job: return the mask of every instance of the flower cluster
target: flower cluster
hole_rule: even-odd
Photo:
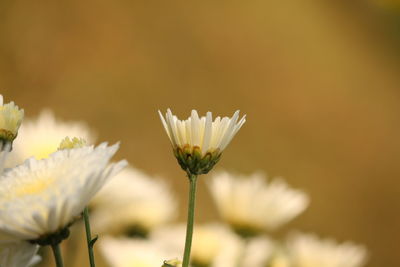
[[[221,220],[199,224],[194,227],[194,208],[197,177],[210,172],[221,158],[223,152],[246,121],[246,117],[239,118],[239,110],[230,117],[217,117],[213,120],[211,111],[201,118],[194,109],[188,119],[180,120],[168,109],[164,117],[159,111],[162,124],[171,142],[174,154],[180,166],[189,177],[188,222],[186,226],[174,221],[178,216],[178,202],[166,180],[139,170],[125,161],[110,162],[119,148],[119,143],[110,146],[106,143],[93,145],[95,138],[92,130],[84,123],[58,120],[50,110],[43,111],[36,119],[29,119],[22,124],[23,112],[13,102],[4,105],[1,96],[0,129],[1,152],[0,158],[0,267],[24,267],[38,265],[41,260],[38,250],[45,246],[51,246],[57,267],[63,266],[61,251],[68,253],[73,246],[68,246],[61,250],[59,245],[72,234],[74,242],[80,239],[82,231],[74,231],[79,227],[85,227],[90,266],[95,267],[94,243],[108,265],[114,267],[278,267],[361,267],[366,263],[367,253],[365,247],[348,242],[339,243],[331,239],[320,239],[316,235],[292,232],[282,239],[273,238],[274,231],[282,228],[304,212],[310,203],[310,198],[303,190],[291,187],[283,178],[269,179],[262,171],[247,175],[224,171],[216,172],[206,179],[206,184]],[[91,236],[91,231],[101,235],[99,241]],[[74,250],[77,254],[83,250]],[[45,257],[47,253],[39,253]]]
[[[57,152],[57,144],[50,154],[46,153],[38,158],[31,157],[11,168],[5,169],[1,167],[0,188],[0,241],[1,247],[0,260],[1,266],[29,266],[37,262],[36,252],[39,246],[51,245],[55,251],[57,265],[63,265],[58,245],[69,236],[69,227],[80,218],[83,211],[95,194],[101,189],[108,179],[120,171],[127,163],[123,160],[113,164],[109,162],[118,149],[119,143],[108,147],[107,143],[103,143],[96,147],[92,145],[88,146],[82,139],[74,138],[61,140],[61,138],[57,141],[60,145]],[[24,113],[12,102],[2,106],[0,117],[1,137],[3,141],[13,142],[15,138]],[[45,140],[51,143],[51,139],[41,136]],[[23,149],[19,148],[16,153]]]

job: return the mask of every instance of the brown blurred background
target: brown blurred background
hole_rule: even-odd
[[[27,116],[35,116],[44,107],[51,107],[61,119],[85,120],[98,132],[101,140],[122,141],[122,147],[118,156],[127,158],[133,165],[153,174],[160,174],[166,177],[182,198],[182,211],[185,211],[186,181],[171,153],[170,145],[156,112],[171,107],[179,116],[186,117],[193,107],[204,113],[209,110],[221,115],[231,115],[236,108],[247,114],[248,121],[226,151],[218,167],[246,173],[264,169],[270,176],[284,176],[292,186],[307,190],[312,200],[309,210],[287,227],[316,232],[322,236],[332,236],[341,241],[350,239],[367,245],[371,254],[368,266],[400,266],[400,163],[400,14],[397,1],[202,1],[198,3],[183,1],[39,1],[16,1],[2,0],[0,4],[0,88],[7,101],[12,100],[24,108]],[[210,220],[218,218],[203,182],[200,187],[198,221]]]

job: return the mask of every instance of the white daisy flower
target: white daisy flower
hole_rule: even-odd
[[[177,216],[177,203],[168,186],[162,179],[155,179],[136,169],[130,167],[124,169],[102,188],[90,204],[91,210],[92,226],[98,232],[103,232],[115,234],[127,233],[133,235],[145,235],[153,229],[171,221]]]
[[[80,148],[61,150],[51,154],[48,158],[41,160],[30,158],[21,165],[6,171],[0,178],[0,233],[2,239],[11,239],[34,240],[41,245],[47,242],[45,239],[56,234],[65,238],[68,234],[67,228],[72,222],[83,210],[93,196],[98,192],[108,179],[124,167],[127,163],[123,161],[114,164],[108,165],[109,161],[119,148],[118,144],[108,147],[106,142],[96,147],[91,146]]]
[[[36,254],[38,250],[39,246],[37,245],[31,244],[25,241],[18,241],[14,242],[0,242],[0,266],[9,267],[29,267],[34,265],[40,261],[41,257]]]
[[[243,235],[252,235],[257,234],[266,230],[273,230],[286,223],[304,211],[309,202],[308,196],[301,191],[290,188],[283,179],[277,178],[267,183],[264,175],[260,173],[255,173],[249,176],[231,174],[227,172],[222,172],[214,175],[208,184],[218,210],[222,218],[227,222],[239,233]]]
[[[327,239],[322,240],[312,234],[303,234],[297,233],[290,236],[287,243],[289,254],[291,257],[292,264],[297,267],[362,267],[366,262],[366,257],[367,253],[365,248],[362,246],[356,245],[350,242],[339,244],[335,240]]]
[[[212,224],[196,225],[193,236],[193,241],[191,253],[191,265],[194,267],[198,266],[221,267],[236,267],[242,254],[243,247],[244,245],[242,240],[228,228],[222,224],[213,223]],[[156,229],[151,236],[153,240],[158,240],[166,245],[166,247],[172,248],[183,253],[184,248],[185,226],[183,225],[176,225],[157,229]]]
[[[16,137],[24,115],[24,110],[20,108],[12,102],[5,104],[3,102],[3,97],[4,96],[0,95],[0,140],[5,143],[12,143]]]
[[[18,134],[18,138],[13,142],[13,150],[10,154],[7,163],[7,167],[12,167],[23,162],[26,159],[33,156],[37,159],[42,159],[47,157],[52,153],[57,150],[61,140],[67,136],[77,136],[86,140],[90,144],[94,143],[95,138],[93,133],[85,123],[79,122],[67,122],[56,119],[54,113],[49,110],[43,110],[36,119],[28,119],[22,124]]]
[[[99,240],[98,246],[109,265],[115,267],[158,267],[162,266],[165,260],[177,257],[178,253],[165,250],[163,245],[155,240],[132,239],[126,238],[120,238],[104,237]]]
[[[231,118],[227,117],[222,118],[218,117],[213,121],[211,112],[207,112],[206,116],[199,118],[198,114],[196,110],[192,110],[191,116],[186,120],[179,120],[168,108],[165,119],[159,110],[159,114],[164,127],[172,144],[175,155],[182,169],[193,174],[204,174],[211,170],[220,158],[222,152],[227,146],[245,122],[246,120],[244,115],[238,122],[239,116],[239,111],[236,111]]]

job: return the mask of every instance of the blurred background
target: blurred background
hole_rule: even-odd
[[[193,107],[203,114],[208,111],[221,115],[231,115],[237,108],[247,115],[248,121],[225,152],[218,167],[243,173],[263,170],[270,176],[283,176],[294,187],[303,189],[311,196],[311,205],[305,213],[291,223],[289,227],[333,237],[341,241],[350,239],[367,245],[370,255],[368,266],[400,266],[398,254],[400,247],[400,104],[400,4],[397,0],[377,1],[204,1],[197,3],[182,1],[40,1],[0,1],[0,88],[7,101],[13,100],[24,109],[27,117],[34,117],[45,107],[53,109],[58,117],[67,120],[84,120],[97,132],[100,141],[123,142],[117,158],[126,158],[135,166],[151,174],[163,175],[181,198],[181,220],[185,219],[187,182],[171,152],[170,143],[158,118],[157,109],[164,111],[169,107],[180,117],[187,117]],[[199,189],[197,218],[199,222],[217,219],[214,206],[202,180]]]

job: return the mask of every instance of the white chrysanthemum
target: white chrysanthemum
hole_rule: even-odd
[[[333,240],[329,239],[321,240],[313,234],[302,234],[298,233],[292,235],[288,240],[287,244],[293,265],[297,267],[359,267],[364,265],[366,261],[366,249],[362,246],[356,245],[349,242],[339,244]]]
[[[5,104],[3,102],[3,97],[4,96],[0,95],[0,139],[11,142],[15,139],[18,133],[18,130],[21,124],[22,120],[24,116],[24,110],[20,108],[12,102]]]
[[[117,234],[136,230],[141,231],[145,234],[155,228],[170,221],[176,217],[177,211],[177,203],[166,183],[160,179],[155,179],[136,169],[131,167],[125,169],[108,182],[96,196],[90,204],[92,220],[92,226],[96,231]]]
[[[39,246],[37,245],[31,244],[25,241],[19,241],[15,242],[0,242],[0,266],[9,267],[29,267],[34,265],[40,261],[41,257],[36,254],[38,250]]]
[[[236,267],[242,254],[243,246],[243,241],[228,228],[224,225],[213,223],[215,224],[198,225],[194,228],[193,241],[191,253],[191,266],[197,266],[222,267]],[[152,237],[154,239],[164,243],[168,247],[174,248],[176,250],[181,251],[181,255],[184,250],[185,225],[176,225],[157,229],[153,232]]]
[[[0,238],[5,239],[12,239],[35,240],[64,228],[68,226],[74,218],[80,214],[93,196],[97,193],[107,180],[126,165],[125,160],[114,164],[108,165],[110,159],[118,149],[118,144],[109,147],[104,143],[95,148],[94,146],[56,151],[46,159],[38,160],[31,158],[15,168],[7,170],[0,178]]]
[[[218,160],[222,152],[230,142],[245,122],[246,120],[244,115],[238,122],[239,116],[239,111],[235,112],[232,118],[226,117],[222,118],[218,117],[213,121],[211,112],[207,112],[206,116],[199,118],[197,111],[193,110],[190,117],[186,120],[179,120],[168,108],[165,119],[159,110],[159,114],[164,127],[172,144],[176,158],[181,166],[186,172],[188,169],[194,174],[198,174],[207,173],[215,164]]]
[[[160,267],[165,260],[179,257],[179,252],[172,253],[170,248],[169,252],[164,249],[164,245],[155,240],[150,240],[136,239],[104,237],[100,239],[98,245],[109,265],[113,267]]]
[[[226,221],[237,231],[242,234],[255,234],[262,231],[275,229],[291,220],[305,210],[309,202],[307,195],[301,191],[290,188],[283,179],[277,178],[271,181],[267,185],[265,175],[258,173],[253,174],[249,176],[241,175],[234,175],[226,172],[222,172],[214,175],[208,184],[220,215]]]
[[[33,156],[37,159],[42,159],[48,157],[48,155],[56,151],[59,146],[61,140],[67,136],[76,136],[85,139],[90,144],[94,142],[94,135],[86,124],[81,122],[66,122],[56,119],[53,112],[49,110],[43,110],[36,119],[28,119],[24,121],[18,133],[18,138],[14,141],[12,154],[11,152],[10,155],[7,166],[11,167],[21,163],[26,159]]]

